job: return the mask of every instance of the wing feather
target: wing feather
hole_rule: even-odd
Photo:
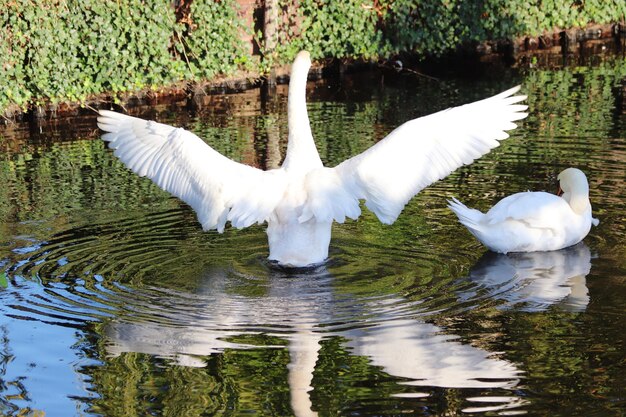
[[[564,219],[569,217],[571,210],[567,202],[562,198],[556,195],[541,191],[534,192],[525,192],[513,194],[502,199],[485,214],[488,224],[495,224],[507,221],[520,221],[525,223],[527,227],[535,228],[552,229]]]
[[[443,178],[459,167],[470,163],[499,145],[499,141],[508,138],[506,131],[516,128],[515,121],[525,118],[527,106],[518,103],[525,100],[526,96],[514,95],[521,88],[517,86],[487,99],[442,111],[404,123],[379,142],[364,152],[323,173],[324,180],[317,181],[311,178],[308,187],[310,198],[301,219],[306,219],[318,214],[324,217],[332,216],[337,221],[360,214],[354,208],[355,200],[364,199],[367,208],[374,212],[382,223],[390,224],[394,222],[408,201],[421,190],[432,183]],[[312,199],[311,194],[325,199],[323,203]],[[332,207],[323,212],[320,208],[326,204]],[[317,175],[323,169],[312,172],[308,176]]]
[[[239,228],[266,221],[282,197],[286,184],[284,173],[280,170],[264,171],[233,161],[218,153],[194,134],[186,130],[101,109],[97,124],[106,133],[101,136],[114,151],[115,155],[129,168],[139,175],[148,177],[160,187],[187,203],[194,209],[204,230],[215,229],[222,233],[227,220]]]

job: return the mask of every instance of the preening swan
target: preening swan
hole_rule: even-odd
[[[581,241],[589,232],[592,224],[597,226],[600,221],[592,217],[592,210],[589,198],[589,187],[585,174],[577,168],[568,168],[561,172],[558,177],[563,194],[559,196],[545,192],[523,192],[514,194],[501,200],[485,214],[477,210],[469,208],[456,199],[449,201],[449,207],[476,238],[492,251],[503,253],[516,252],[551,251],[571,246]]]
[[[520,87],[513,88],[490,98],[409,121],[397,128],[377,144],[333,168],[324,167],[313,140],[306,107],[306,81],[311,62],[309,52],[303,51],[297,55],[292,67],[288,98],[288,143],[286,156],[281,168],[265,171],[230,160],[214,150],[194,134],[183,129],[102,110],[97,125],[106,133],[102,136],[117,157],[138,175],[148,177],[163,189],[178,197],[193,208],[204,230],[215,229],[221,234],[228,220],[233,227],[242,228],[266,221],[270,253],[268,258],[283,265],[299,267],[319,263],[327,258],[333,220],[343,223],[346,217],[356,219],[361,215],[360,200],[385,224],[392,224],[410,199],[422,189],[486,153],[509,135],[504,131],[517,127],[513,122],[527,116],[527,105],[517,104],[526,96],[514,96]]]

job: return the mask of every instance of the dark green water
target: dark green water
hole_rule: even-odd
[[[334,227],[330,262],[315,270],[295,274],[273,269],[265,262],[267,247],[264,227],[203,233],[189,208],[125,169],[98,138],[94,116],[46,121],[41,126],[18,124],[0,130],[0,415],[188,416],[205,415],[318,416],[484,415],[616,416],[626,414],[626,210],[626,61],[608,58],[592,66],[571,66],[561,69],[500,69],[483,76],[462,77],[458,68],[438,80],[373,73],[310,84],[309,112],[320,155],[331,166],[367,148],[403,121],[494,94],[518,83],[529,97],[530,117],[494,152],[428,188],[413,199],[393,226],[382,226],[371,214]],[[556,190],[556,174],[569,166],[580,167],[589,177],[594,214],[602,221],[581,244],[563,251],[507,256],[490,254],[462,227],[445,204],[453,196],[484,210],[506,195],[527,190]],[[209,99],[197,107],[144,107],[133,112],[191,129],[228,157],[265,168],[277,165],[286,140],[285,87],[262,97],[257,91]]]

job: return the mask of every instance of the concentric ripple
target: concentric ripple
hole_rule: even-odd
[[[276,268],[264,259],[267,252],[263,228],[224,234],[200,233],[187,209],[158,212],[145,217],[123,219],[117,222],[78,227],[55,234],[45,242],[32,242],[13,248],[10,263],[6,263],[7,288],[0,293],[2,313],[9,317],[80,329],[94,328],[104,341],[102,354],[110,360],[133,353],[146,354],[183,367],[203,368],[211,355],[250,349],[287,349],[291,359],[288,367],[292,402],[306,411],[317,361],[326,344],[337,339],[354,357],[364,357],[373,366],[403,383],[393,390],[398,401],[417,395],[428,398],[432,389],[466,389],[473,395],[495,393],[510,400],[490,404],[491,409],[517,407],[523,403],[513,393],[523,374],[515,364],[487,350],[473,346],[446,330],[445,320],[477,307],[486,297],[479,285],[462,277],[463,265],[471,261],[472,247],[456,251],[456,264],[445,265],[451,254],[429,253],[429,245],[415,244],[400,249],[379,238],[377,244],[370,236],[381,236],[376,222],[354,223],[338,226],[329,262],[316,268],[297,270]]]

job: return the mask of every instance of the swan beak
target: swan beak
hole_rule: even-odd
[[[559,185],[556,195],[559,196],[563,195],[564,192],[563,191],[561,187],[559,186],[561,185]]]

